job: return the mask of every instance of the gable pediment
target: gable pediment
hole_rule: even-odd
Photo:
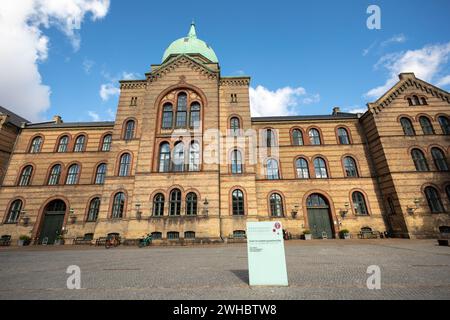
[[[373,111],[374,113],[378,113],[382,111],[385,107],[389,106],[392,102],[400,96],[404,94],[407,90],[414,89],[417,93],[421,92],[432,96],[440,99],[446,102],[450,103],[450,94],[444,90],[437,87],[420,79],[416,78],[411,72],[406,74],[400,74],[400,81],[376,101],[372,103],[368,103],[369,110]]]
[[[178,56],[175,58],[170,60],[166,63],[160,66],[153,71],[146,74],[148,82],[154,82],[163,77],[167,74],[182,66],[184,66],[190,69],[199,73],[209,79],[217,79],[219,72],[209,68],[191,57],[183,54]]]

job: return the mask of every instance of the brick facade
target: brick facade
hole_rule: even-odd
[[[437,170],[430,150],[436,146],[448,157],[450,137],[439,122],[439,116],[449,118],[450,94],[417,78],[412,74],[401,74],[399,82],[378,101],[369,104],[365,114],[347,114],[335,109],[332,115],[314,116],[252,118],[250,114],[249,77],[221,77],[218,65],[200,56],[185,54],[171,57],[161,65],[154,65],[145,80],[121,81],[121,92],[115,121],[99,123],[65,123],[57,119],[52,122],[26,125],[21,128],[16,141],[14,133],[2,128],[0,137],[2,144],[15,142],[14,152],[2,156],[0,166],[6,173],[0,192],[0,235],[11,235],[15,240],[21,235],[29,235],[36,239],[40,238],[48,204],[57,198],[65,203],[65,213],[61,232],[67,240],[92,233],[96,239],[114,231],[129,239],[141,238],[145,233],[160,232],[165,239],[169,232],[178,232],[181,239],[188,231],[195,232],[195,238],[219,240],[231,238],[235,231],[246,230],[246,221],[280,220],[286,230],[299,237],[305,229],[312,229],[307,206],[309,195],[320,194],[326,202],[332,234],[337,238],[339,230],[348,229],[354,237],[364,227],[405,237],[435,237],[441,226],[450,226],[449,172]],[[248,132],[256,132],[258,152],[265,138],[261,133],[270,128],[274,132],[276,153],[254,161],[249,153],[249,139],[244,143],[242,173],[234,174],[228,161],[236,139],[225,145],[232,116],[239,119],[241,138]],[[173,117],[176,117],[177,97],[180,92],[187,93],[188,109],[193,101],[200,104],[200,129],[183,131],[162,128],[163,107],[167,102],[173,105]],[[181,141],[186,145],[184,156],[189,157],[189,144],[194,140],[200,144],[200,171],[192,171],[187,163],[182,172],[160,172],[160,145],[166,141],[172,149]],[[424,192],[429,185],[437,190],[443,207],[442,212],[432,213]],[[414,147],[424,151],[430,171],[417,172],[410,154]],[[169,211],[171,192],[174,188],[181,191],[180,216],[171,216]],[[281,196],[283,217],[271,217],[270,197],[273,193]],[[244,197],[242,216],[233,214],[233,190],[240,190]],[[278,160],[280,179],[272,180],[267,177],[266,159]],[[298,158],[306,159],[310,178],[301,180],[297,175],[295,164]],[[124,192],[123,215],[119,218],[113,218],[115,194]],[[197,196],[197,215],[187,215],[186,196],[192,192]],[[96,197],[100,198],[100,208],[96,221],[88,221],[90,201]],[[435,134],[423,135],[419,122],[419,116],[429,116]],[[348,155],[356,162],[357,177],[347,177],[343,162]],[[325,161],[327,178],[316,178],[314,162],[318,157]],[[411,119],[416,135],[406,136],[399,121],[403,116]],[[363,196],[366,206],[365,215],[359,215],[353,201],[355,191]],[[12,203],[18,199],[22,201],[21,213],[15,221],[8,221]],[[158,193],[164,196],[163,216],[154,216],[154,198]],[[102,184],[95,184],[96,168],[103,163],[107,164],[106,178]],[[62,166],[58,185],[48,185],[52,169],[55,164]],[[69,168],[76,163],[79,169],[76,184],[66,185]],[[20,187],[20,176],[27,165],[33,168],[29,185]],[[120,158],[129,153],[129,174],[121,176]],[[308,135],[313,127],[320,133],[321,145],[311,145]],[[298,128],[303,134],[304,145],[293,145],[292,131]],[[339,144],[338,128],[346,128],[350,144]],[[69,137],[68,152],[58,152],[58,143],[63,136]],[[85,145],[81,152],[73,152],[76,138],[85,135]],[[29,153],[35,137],[42,137],[39,153]],[[134,121],[134,136],[126,140],[126,122]],[[112,134],[112,143],[109,151],[102,151],[103,138]],[[213,146],[217,150],[213,155],[217,162],[206,161],[205,155]],[[410,106],[409,99],[417,95],[427,103]]]

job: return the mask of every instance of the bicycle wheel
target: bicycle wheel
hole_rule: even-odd
[[[111,243],[110,240],[107,240],[105,243],[105,248],[108,249],[111,247]]]

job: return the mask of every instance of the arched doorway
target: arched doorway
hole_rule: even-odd
[[[324,238],[324,234],[326,234],[326,237],[330,239],[333,238],[333,231],[329,204],[326,198],[319,194],[311,194],[307,199],[306,203],[308,218],[308,222],[312,235],[313,239],[320,239]]]
[[[63,225],[66,211],[66,205],[64,201],[60,200],[53,200],[46,206],[43,213],[44,217],[42,224],[41,231],[39,237],[39,244],[54,244],[57,236],[61,235]]]

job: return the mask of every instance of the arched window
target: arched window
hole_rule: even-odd
[[[414,95],[412,98],[413,105],[420,105],[420,101],[418,97],[419,96]]]
[[[89,204],[88,214],[87,218],[87,222],[95,222],[97,219],[99,214],[100,206],[100,202],[101,204],[100,198],[96,197],[97,198],[92,199]]]
[[[429,187],[425,188],[425,193],[428,204],[431,212],[434,213],[440,213],[444,212],[444,208],[441,199],[437,190],[433,187]]]
[[[231,156],[231,170],[232,174],[239,174],[243,173],[242,162],[242,155],[240,151],[236,149],[232,151]]]
[[[274,159],[268,159],[266,164],[267,172],[267,179],[270,180],[276,180],[280,179],[279,170],[278,161]]]
[[[407,98],[407,100],[410,107],[411,105],[412,107],[413,103],[411,98]]]
[[[432,156],[436,167],[438,171],[447,171],[449,170],[446,157],[444,153],[441,149],[435,147],[431,149]]]
[[[274,131],[271,129],[266,129],[265,132],[265,145],[268,149],[269,148],[276,146],[276,137]]]
[[[68,151],[69,137],[65,135],[66,136],[61,137],[59,140],[57,152],[62,153],[64,153]]]
[[[309,132],[310,144],[313,145],[319,145],[321,144],[321,140],[319,131],[318,130],[313,128],[314,129],[310,129]]]
[[[426,98],[422,97],[420,100],[422,105],[427,105],[428,104]]]
[[[129,153],[125,153],[120,157],[119,172],[119,176],[123,177],[128,176],[130,175],[131,163],[131,156]]]
[[[23,203],[21,200],[15,200],[10,206],[9,208],[7,217],[5,223],[9,224],[13,224],[18,222],[19,221],[19,217],[22,209]]]
[[[163,194],[159,193],[155,195],[153,199],[153,216],[163,216],[164,214],[164,208],[165,198]]]
[[[356,162],[352,157],[348,157],[348,156],[343,159],[346,177],[358,177],[358,172]]]
[[[170,199],[169,212],[170,216],[179,216],[181,211],[181,192],[179,189],[175,189],[171,191],[170,195]]]
[[[182,127],[186,127],[187,115],[187,97],[186,93],[183,92],[178,95],[177,107],[176,122],[176,126],[177,128]]]
[[[39,137],[35,137],[32,141],[29,152],[32,153],[39,153],[41,151],[42,143],[43,140],[42,137],[38,136]]]
[[[303,158],[300,158],[296,160],[296,166],[297,178],[304,179],[309,179],[309,169],[307,160]]]
[[[112,135],[110,134],[103,136],[102,146],[101,150],[104,152],[106,152],[110,151],[112,142]]]
[[[446,192],[449,203],[450,201],[450,184],[446,186]]]
[[[127,141],[134,139],[135,135],[135,121],[133,120],[128,120],[126,123],[125,127],[124,138]]]
[[[85,147],[85,141],[86,139],[84,135],[81,135],[77,137],[74,147],[74,152],[83,152]]]
[[[350,140],[349,135],[347,129],[343,128],[338,128],[338,136],[339,144],[343,145],[347,145],[350,144]]]
[[[48,181],[48,185],[58,185],[60,181],[61,171],[62,173],[62,168],[60,164],[55,164],[51,169]]]
[[[415,165],[416,170],[419,171],[429,171],[429,167],[426,159],[422,151],[418,149],[413,149],[411,152],[412,158]]]
[[[171,155],[169,143],[165,142],[160,145],[159,165],[159,172],[169,172],[170,170]]]
[[[292,132],[292,137],[293,145],[295,146],[299,146],[304,145],[303,136],[302,131],[298,129],[294,129]]]
[[[404,117],[400,119],[400,122],[403,129],[405,135],[408,136],[413,136],[415,135],[415,131],[411,121],[410,119]]]
[[[68,185],[72,185],[77,184],[78,180],[79,170],[79,166],[78,164],[74,164],[69,167],[68,172],[66,179],[66,184]]]
[[[111,217],[114,219],[123,218],[125,205],[126,197],[124,193],[122,192],[118,192],[114,197]]]
[[[103,164],[98,165],[96,172],[95,180],[95,184],[104,184],[107,170],[107,166],[105,163],[101,163]]]
[[[163,107],[162,125],[162,129],[171,129],[173,126],[173,107],[171,103],[165,103]]]
[[[270,204],[270,208],[271,216],[276,217],[280,217],[284,216],[283,204],[281,195],[280,195],[277,193],[273,193],[270,197],[270,201],[269,199]]]
[[[360,192],[359,191],[355,191],[352,195],[352,199],[353,205],[355,212],[356,215],[368,215],[368,212],[366,203],[364,195]]]
[[[190,127],[193,128],[199,128],[200,126],[200,110],[201,108],[199,103],[197,102],[195,102],[191,104],[190,111]]]
[[[233,215],[239,215],[237,216],[243,215],[245,214],[244,203],[244,195],[242,191],[238,189],[237,189],[232,192],[232,211]]]
[[[19,180],[19,186],[26,186],[30,185],[32,176],[33,168],[31,165],[27,165],[29,166],[24,167],[21,173]]]
[[[233,233],[233,238],[240,238],[245,239],[246,237],[246,231],[244,230],[234,230]]]
[[[185,160],[184,151],[185,147],[183,142],[177,142],[175,145],[173,152],[173,171],[176,172],[183,172],[184,170],[185,164]]]
[[[316,158],[314,161],[315,174],[316,178],[321,178],[323,179],[328,178],[328,174],[325,160],[324,159],[319,157],[320,158]]]
[[[438,120],[442,130],[443,134],[448,135],[450,135],[450,123],[448,118],[444,116],[440,116],[439,118],[438,116]]]
[[[186,197],[186,215],[197,215],[197,197],[196,193],[190,192],[192,193],[188,193]]]
[[[239,118],[235,117],[232,117],[230,120],[230,126],[231,134],[234,136],[238,136],[240,133],[240,122]]]
[[[189,154],[189,171],[193,172],[196,171],[200,171],[200,146],[198,142],[196,141],[192,141],[190,145]]]
[[[419,121],[422,128],[423,133],[426,135],[432,135],[434,134],[434,130],[432,125],[430,121],[427,117],[423,116],[419,118]]]

